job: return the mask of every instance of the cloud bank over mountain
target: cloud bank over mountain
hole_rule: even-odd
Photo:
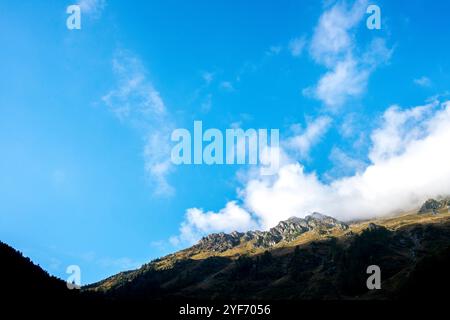
[[[190,208],[187,212],[178,237],[174,237],[173,241],[195,242],[203,234],[214,232],[238,230],[243,231],[256,228],[267,229],[292,216],[303,217],[312,212],[317,211],[344,220],[369,218],[415,208],[427,198],[448,194],[450,187],[450,154],[447,149],[450,138],[450,100],[442,103],[435,101],[425,105],[403,109],[398,106],[390,106],[382,116],[381,125],[372,131],[368,165],[362,170],[351,176],[338,178],[327,183],[322,182],[315,172],[307,172],[302,164],[286,155],[277,174],[271,177],[262,176],[252,171],[243,187],[238,193],[238,201],[231,201],[217,213],[204,211],[198,208]]]

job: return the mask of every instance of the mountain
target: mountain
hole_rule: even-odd
[[[2,300],[21,301],[27,302],[37,300],[41,302],[43,307],[54,305],[58,301],[74,298],[78,293],[69,291],[65,282],[55,277],[50,275],[39,266],[34,264],[29,258],[23,256],[22,253],[0,241],[0,282],[2,291],[4,294]]]
[[[293,217],[266,231],[254,231],[211,234],[201,239],[196,245],[153,261],[136,270],[120,273],[97,283],[84,287],[82,291],[92,293],[115,300],[131,299],[146,300],[164,300],[203,299],[210,300],[233,299],[296,300],[353,299],[375,299],[444,298],[439,289],[445,290],[450,283],[447,273],[450,268],[450,215],[444,205],[429,213],[420,210],[399,216],[347,224],[322,214],[314,213],[302,219]],[[366,270],[369,265],[379,265],[382,276],[382,290],[368,290],[366,283],[368,276]]]
[[[279,223],[270,230],[211,234],[201,239],[196,245],[150,262],[138,269],[120,273],[99,282],[83,287],[81,291],[67,289],[65,282],[50,275],[10,246],[0,242],[0,264],[1,284],[7,298],[0,301],[40,301],[40,306],[71,305],[83,302],[106,308],[128,301],[141,301],[246,300],[389,300],[403,299],[440,300],[448,296],[445,292],[450,284],[450,214],[448,210],[448,201],[430,199],[417,211],[381,219],[349,223],[345,223],[319,213],[314,213],[304,218],[293,217]],[[381,290],[369,290],[366,285],[367,269],[372,264],[381,268]]]

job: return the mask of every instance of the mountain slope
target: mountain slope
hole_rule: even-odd
[[[449,262],[448,255],[450,244],[450,215],[442,205],[431,213],[411,213],[396,217],[356,223],[348,225],[326,216],[315,213],[303,219],[293,218],[281,222],[275,227],[266,232],[256,231],[226,234],[222,233],[210,235],[202,239],[197,245],[146,264],[137,270],[121,273],[98,283],[85,287],[85,291],[96,292],[111,298],[142,299],[180,299],[184,298],[203,299],[389,299],[424,296],[426,284],[434,288],[448,284],[448,277],[444,271]],[[366,267],[373,264],[380,266],[382,273],[382,290],[369,291],[366,286]],[[427,273],[433,261],[440,261],[442,267],[435,267],[435,272]],[[427,292],[426,297],[434,295]],[[431,283],[426,281],[429,276]]]
[[[55,303],[55,300],[60,300],[74,297],[75,293],[68,290],[65,282],[55,277],[50,275],[40,267],[34,264],[30,259],[25,257],[18,251],[0,241],[0,278],[1,288],[6,298],[12,301],[25,301],[29,302],[35,300],[43,301],[44,305],[46,304],[50,305]]]

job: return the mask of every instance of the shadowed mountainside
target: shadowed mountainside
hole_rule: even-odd
[[[29,258],[23,256],[22,253],[0,241],[0,278],[1,288],[7,299],[14,301],[27,301],[39,300],[43,307],[53,305],[58,301],[66,300],[78,296],[78,292],[68,290],[65,282],[55,277],[50,275],[39,266],[34,264]]]

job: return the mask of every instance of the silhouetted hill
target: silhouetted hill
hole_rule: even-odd
[[[50,275],[39,266],[35,265],[29,258],[23,256],[22,253],[16,250],[4,243],[0,241],[0,280],[3,299],[18,302],[26,302],[39,301],[39,303],[50,306],[59,301],[74,297],[77,293],[68,290],[65,282],[55,277]]]

